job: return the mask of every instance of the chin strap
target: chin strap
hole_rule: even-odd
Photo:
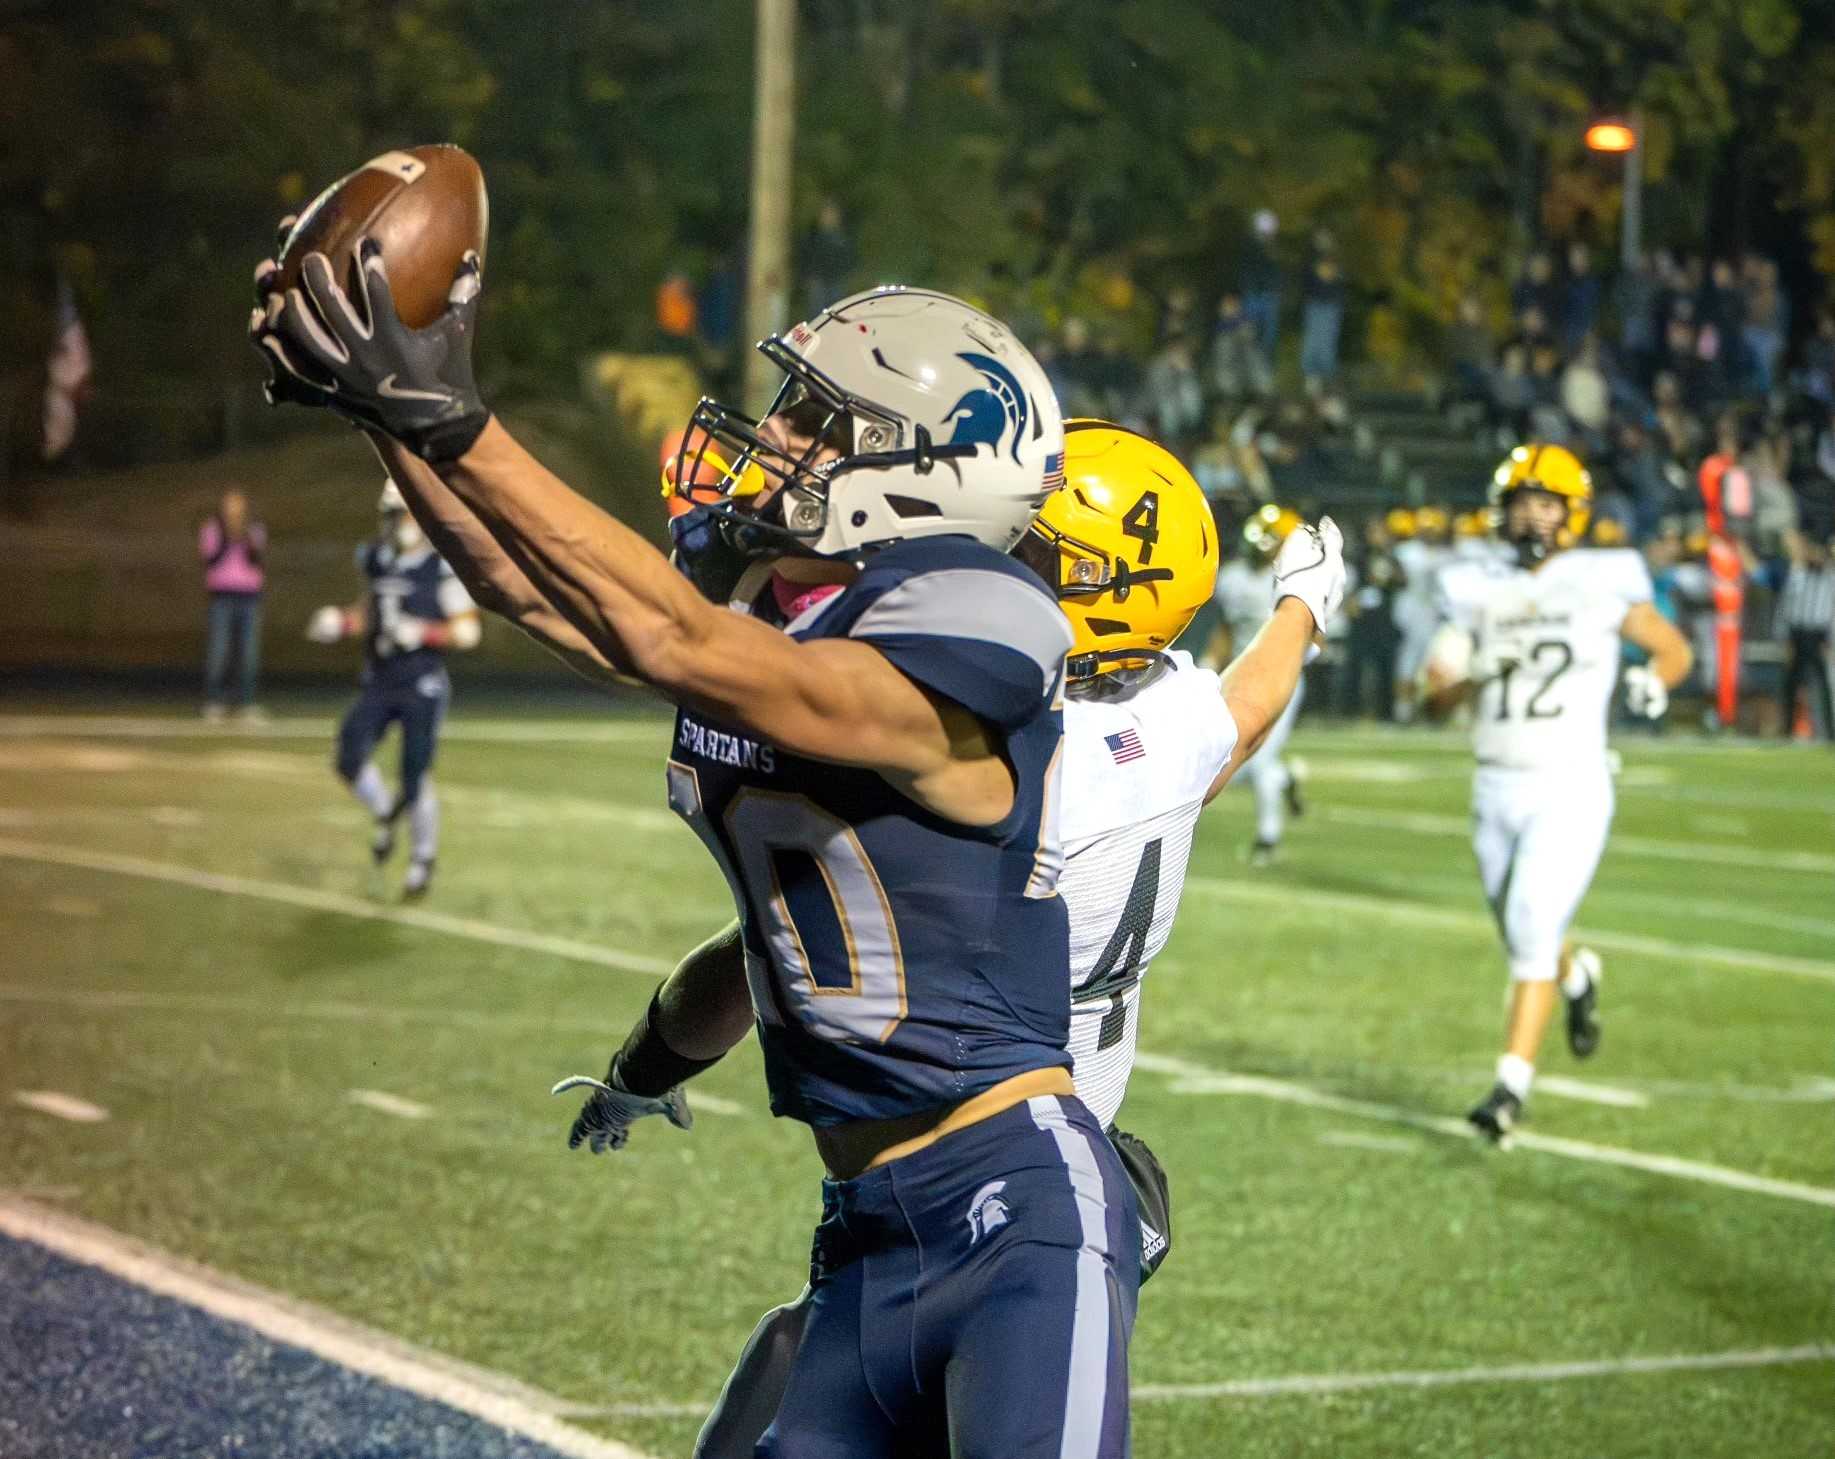
[[[1065,662],[1066,679],[1073,681],[1094,679],[1100,675],[1104,664],[1136,663],[1143,669],[1151,669],[1155,674],[1172,663],[1169,657],[1161,651],[1143,647],[1133,647],[1124,649],[1097,650],[1069,656]]]

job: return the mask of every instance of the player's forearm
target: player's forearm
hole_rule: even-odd
[[[1686,638],[1679,631],[1659,645],[1653,654],[1651,667],[1663,683],[1666,690],[1674,690],[1686,679],[1693,665],[1693,652]]]
[[[737,920],[689,953],[661,987],[657,1005],[657,1030],[671,1048],[690,1059],[718,1059],[746,1037],[752,1028],[754,1016],[745,972],[743,944]]]
[[[501,550],[525,576],[542,602],[564,617],[602,660],[666,691],[677,690],[685,667],[715,612],[648,541],[582,497],[545,468],[494,419],[461,460],[436,469],[441,480],[478,519]]]
[[[1283,599],[1250,643],[1221,676],[1225,702],[1237,726],[1238,742],[1228,769],[1230,773],[1254,754],[1287,706],[1299,682],[1313,634],[1312,613],[1296,598]]]
[[[535,585],[502,548],[478,516],[459,499],[433,468],[395,441],[374,431],[368,433],[379,457],[408,502],[413,515],[443,559],[448,562],[477,603],[526,632],[586,677],[624,680],[564,615],[542,597]],[[475,639],[459,647],[474,647]]]

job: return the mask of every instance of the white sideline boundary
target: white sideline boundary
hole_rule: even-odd
[[[1755,1368],[1819,1362],[1835,1362],[1835,1345],[1814,1344],[1791,1347],[1778,1347],[1708,1353],[1497,1366],[1349,1374],[1305,1375],[1196,1384],[1145,1384],[1132,1387],[1132,1396],[1141,1401],[1200,1400],[1328,1395],[1371,1389],[1424,1389],[1473,1384],[1542,1383],[1627,1375]]]
[[[255,1331],[273,1341],[305,1350],[324,1360],[482,1420],[498,1428],[544,1444],[571,1459],[653,1459],[629,1445],[589,1433],[564,1421],[563,1415],[581,1416],[594,1410],[562,1400],[508,1376],[447,1358],[328,1312],[165,1253],[96,1224],[0,1190],[0,1233],[44,1247],[80,1264],[104,1270],[124,1281]]]
[[[1287,909],[1312,908],[1340,918],[1347,914],[1395,924],[1461,932],[1480,932],[1495,938],[1495,921],[1483,913],[1352,892],[1323,892],[1300,887],[1188,874],[1185,887],[1219,899]],[[1701,943],[1684,943],[1630,933],[1575,926],[1572,936],[1602,950],[1719,967],[1745,972],[1765,972],[1835,983],[1835,962]]]
[[[563,938],[420,909],[386,905],[339,893],[200,870],[185,865],[52,843],[0,837],[0,857],[111,873],[404,925],[645,975],[664,976],[674,968],[672,962]],[[1184,883],[1189,889],[1223,899],[1292,909],[1314,907],[1334,913],[1351,912],[1394,924],[1494,934],[1494,922],[1480,913],[1355,893],[1332,893],[1191,874]],[[1601,949],[1748,972],[1765,972],[1835,983],[1835,963],[1708,944],[1687,944],[1627,933],[1575,928],[1575,934]]]
[[[1290,1081],[1262,1076],[1233,1074],[1179,1058],[1142,1052],[1136,1055],[1137,1068],[1172,1078],[1173,1094],[1251,1096],[1385,1122],[1461,1139],[1474,1138],[1475,1132],[1464,1119],[1427,1114],[1404,1107],[1333,1094]],[[1835,1209],[1835,1189],[1761,1176],[1709,1163],[1518,1130],[1511,1134],[1511,1148],[1618,1167]]]
[[[394,924],[638,974],[663,977],[673,970],[673,962],[546,934],[502,927],[488,922],[425,910],[377,903],[341,893],[224,874],[132,856],[0,837],[0,858],[38,862],[128,876],[209,891],[270,901],[305,909]]]

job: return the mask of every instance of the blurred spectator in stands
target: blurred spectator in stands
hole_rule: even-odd
[[[1382,515],[1365,521],[1361,551],[1355,559],[1357,582],[1349,601],[1351,615],[1343,668],[1338,676],[1339,712],[1351,716],[1372,715],[1385,724],[1394,718],[1395,667],[1399,638],[1394,616],[1395,597],[1403,577],[1393,554],[1393,540]]]
[[[1788,440],[1780,433],[1768,433],[1756,439],[1741,459],[1750,477],[1753,500],[1752,545],[1761,559],[1780,561],[1786,554],[1787,540],[1795,535],[1799,526],[1797,497],[1788,480]]]
[[[1808,691],[1815,724],[1824,739],[1835,739],[1835,706],[1831,705],[1829,654],[1831,631],[1835,626],[1835,567],[1831,566],[1828,543],[1792,532],[1788,540],[1788,564],[1784,571],[1778,604],[1779,619],[1787,635],[1788,661],[1782,688],[1783,734],[1792,735],[1799,692]]]
[[[1698,328],[1713,328],[1722,340],[1738,334],[1745,321],[1745,303],[1732,262],[1724,258],[1715,258],[1710,265],[1707,282],[1700,288],[1696,301],[1694,321]]]
[[[1446,347],[1451,373],[1448,404],[1459,405],[1468,402],[1485,402],[1489,396],[1489,378],[1496,361],[1496,345],[1480,298],[1474,291],[1468,291],[1460,298],[1456,320],[1447,330]]]
[[[1559,316],[1559,292],[1554,276],[1553,260],[1548,252],[1538,248],[1529,254],[1512,288],[1511,299],[1512,313],[1525,333],[1536,334],[1523,323],[1525,316],[1534,311],[1541,321],[1541,331],[1547,331],[1550,322]]]
[[[1835,403],[1835,314],[1823,309],[1817,316],[1814,334],[1805,347],[1802,386],[1805,394],[1813,401],[1825,407]]]
[[[1149,363],[1146,371],[1144,407],[1153,426],[1152,435],[1176,455],[1185,456],[1204,422],[1204,396],[1189,340],[1182,335],[1170,338]]]
[[[1209,360],[1209,383],[1214,394],[1226,403],[1267,396],[1272,387],[1270,365],[1264,357],[1253,324],[1244,309],[1241,295],[1232,291],[1225,293],[1219,303],[1212,335]]]
[[[1563,349],[1571,353],[1578,349],[1583,339],[1593,331],[1598,318],[1601,296],[1601,279],[1594,270],[1590,249],[1585,243],[1576,241],[1569,244],[1567,250],[1567,273],[1562,283],[1559,317],[1559,334]]]
[[[1276,360],[1284,273],[1274,251],[1279,219],[1272,211],[1264,208],[1254,214],[1250,241],[1246,247],[1239,280],[1244,312],[1256,334],[1262,356],[1272,369]]]
[[[1143,370],[1133,355],[1125,350],[1116,334],[1111,330],[1102,335],[1090,365],[1088,383],[1095,397],[1096,407],[1090,414],[1149,434],[1153,432],[1143,408]]]
[[[1512,446],[1529,435],[1529,411],[1534,402],[1535,387],[1529,373],[1529,346],[1520,339],[1504,345],[1498,365],[1490,380],[1491,421],[1503,444]]]
[[[1567,443],[1574,433],[1562,404],[1562,362],[1559,350],[1551,340],[1542,340],[1532,345],[1530,353],[1529,385],[1530,391],[1529,434],[1538,440]]]
[[[1065,417],[1101,416],[1103,406],[1095,380],[1102,367],[1090,344],[1090,333],[1088,323],[1079,316],[1069,316],[1063,322],[1060,332],[1060,346],[1048,371]]]
[[[1651,254],[1640,254],[1635,267],[1620,271],[1615,286],[1615,303],[1620,326],[1619,346],[1622,357],[1630,369],[1641,378],[1648,378],[1648,364],[1656,351],[1660,282],[1658,271]]]
[[[1634,541],[1644,541],[1658,532],[1661,524],[1689,502],[1677,492],[1666,470],[1666,459],[1643,421],[1633,415],[1627,415],[1618,422],[1612,470],[1620,488],[1630,500]]]
[[[1303,287],[1301,370],[1308,389],[1315,393],[1320,392],[1336,373],[1339,343],[1345,305],[1345,287],[1333,237],[1327,230],[1322,229],[1314,237],[1314,254]]]
[[[692,283],[685,273],[674,270],[659,282],[655,295],[654,306],[655,323],[664,348],[677,349],[691,346],[696,335],[698,315],[696,298]]]
[[[264,716],[254,701],[259,669],[259,643],[267,541],[266,527],[251,516],[248,500],[242,491],[231,488],[223,494],[218,509],[199,529],[198,552],[204,566],[204,584],[208,594],[204,716],[215,722],[225,717],[233,663],[235,667],[234,694],[241,718],[259,721]]]
[[[1195,295],[1189,286],[1178,284],[1169,289],[1162,303],[1156,337],[1157,343],[1162,344],[1176,337],[1193,338],[1201,331],[1195,316]]]
[[[1788,326],[1786,302],[1779,284],[1777,266],[1771,259],[1751,259],[1751,277],[1744,294],[1744,314],[1741,337],[1743,342],[1741,378],[1750,394],[1769,396],[1778,377],[1777,366],[1785,346]]]
[[[1680,380],[1674,372],[1665,370],[1658,373],[1653,381],[1652,392],[1655,419],[1664,445],[1672,457],[1681,462],[1687,462],[1695,458],[1703,433],[1700,422],[1689,410]]]
[[[1602,365],[1597,337],[1588,332],[1581,341],[1578,352],[1561,373],[1560,396],[1562,407],[1579,432],[1579,444],[1583,458],[1597,455],[1605,449],[1606,431],[1611,411],[1610,389]]]
[[[842,209],[837,200],[829,196],[821,202],[815,227],[803,236],[798,249],[797,267],[807,305],[804,317],[813,317],[821,308],[846,294],[858,261],[855,244],[845,225]]]

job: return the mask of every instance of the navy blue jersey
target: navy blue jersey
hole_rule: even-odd
[[[361,683],[383,689],[407,686],[443,668],[445,651],[426,647],[403,651],[395,639],[396,627],[404,617],[439,623],[476,607],[448,564],[426,543],[406,553],[385,539],[364,543],[357,550],[357,564],[367,583],[367,629],[364,640],[365,657]]]
[[[1025,1071],[1068,1066],[1068,919],[1055,891],[1059,865],[1054,806],[1062,731],[1060,688],[1069,626],[1043,585],[1026,567],[964,536],[904,542],[877,553],[855,582],[787,626],[798,640],[850,637],[871,643],[908,677],[967,708],[1002,735],[1017,785],[1013,809],[996,825],[971,829],[931,815],[871,771],[804,759],[699,713],[679,712],[668,771],[670,802],[706,842],[726,873],[741,913],[750,981],[774,1112],[819,1126],[904,1115],[957,1102]]]

